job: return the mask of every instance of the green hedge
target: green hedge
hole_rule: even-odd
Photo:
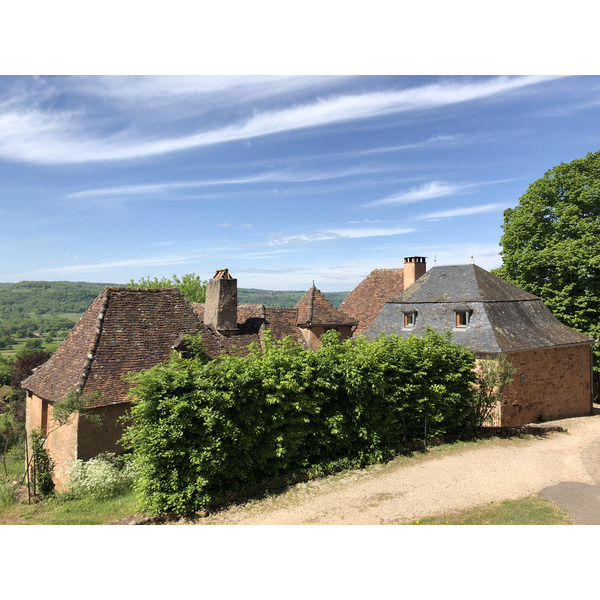
[[[328,332],[323,338],[324,345],[318,352],[307,350],[290,339],[275,341],[267,334],[260,349],[254,346],[247,357],[224,355],[210,362],[200,354],[194,360],[173,355],[168,362],[133,376],[136,401],[131,408],[132,424],[124,439],[134,452],[138,477],[136,484],[146,510],[153,512],[189,512],[206,506],[213,500],[246,490],[284,474],[306,471],[339,462],[360,466],[391,458],[408,441],[423,439],[426,417],[429,436],[462,433],[473,424],[474,354],[433,331],[423,338],[382,337],[371,343],[363,338],[339,343],[336,332]]]

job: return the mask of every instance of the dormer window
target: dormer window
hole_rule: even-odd
[[[466,328],[469,323],[470,311],[455,311],[456,324],[455,322],[456,328]]]
[[[410,329],[414,327],[416,315],[416,312],[405,312],[404,315],[404,328],[406,329]]]

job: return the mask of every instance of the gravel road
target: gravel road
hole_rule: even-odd
[[[600,413],[592,416],[566,419],[549,423],[567,428],[567,433],[551,432],[545,437],[493,439],[471,444],[459,444],[430,449],[427,454],[397,460],[391,463],[297,485],[282,495],[249,504],[233,507],[200,520],[200,524],[252,524],[256,525],[317,524],[401,524],[429,516],[459,511],[493,502],[539,494],[547,488],[565,483],[588,484],[580,487],[598,492],[595,484],[600,484]]]

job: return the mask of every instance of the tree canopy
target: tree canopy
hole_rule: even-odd
[[[501,239],[503,265],[495,272],[499,276],[540,297],[560,321],[594,338],[600,337],[600,150],[568,163],[562,163],[546,172],[544,176],[531,184],[515,208],[507,209],[504,214],[503,235]],[[600,368],[600,361],[596,360],[596,368]]]
[[[127,287],[144,288],[162,288],[177,287],[190,303],[202,303],[205,301],[206,289],[206,281],[202,281],[200,277],[194,273],[183,275],[180,279],[177,275],[173,275],[172,279],[164,277],[160,279],[147,277],[147,278],[142,277],[139,281],[131,280]]]
[[[18,357],[13,366],[11,374],[10,386],[16,389],[20,389],[22,381],[31,375],[34,369],[47,361],[51,357],[50,353],[43,351],[36,351],[38,352],[24,354]]]

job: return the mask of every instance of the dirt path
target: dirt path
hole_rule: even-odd
[[[516,439],[493,439],[478,443],[431,449],[426,455],[400,459],[395,462],[295,486],[288,493],[261,501],[231,508],[201,520],[201,524],[331,524],[395,524],[407,522],[427,516],[463,510],[493,502],[538,494],[545,488],[564,482],[575,482],[592,485],[600,483],[600,415],[551,422],[567,429],[568,433],[553,432],[542,438]]]

